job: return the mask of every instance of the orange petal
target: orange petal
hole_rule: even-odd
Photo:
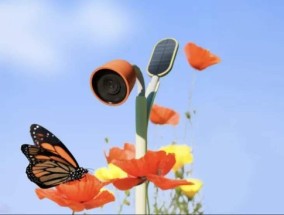
[[[196,44],[189,42],[191,43],[186,44],[185,48],[184,49],[186,56],[187,59],[189,63],[193,68],[198,70],[200,71],[212,65],[219,63],[221,60],[219,57],[213,54],[206,49],[203,48],[196,45]]]
[[[128,177],[130,178],[116,179],[113,181],[113,184],[117,189],[122,190],[128,190],[146,181],[146,179],[144,178],[132,178]]]
[[[79,202],[83,202],[88,201],[94,198],[100,191],[100,190],[103,186],[103,184],[94,176],[90,174],[86,174],[82,179],[73,181],[67,183],[61,184],[55,188],[57,189],[57,190],[66,196],[67,199],[72,200]]]
[[[164,107],[154,104],[152,107],[150,115],[150,121],[155,124],[159,124],[162,125],[166,124],[177,125],[179,122],[179,114],[173,110],[168,108]]]
[[[189,185],[194,183],[189,182],[186,180],[179,180],[169,179],[162,176],[153,175],[149,175],[148,174],[147,179],[152,182],[158,187],[164,190],[168,189],[172,189],[178,186],[183,185]]]
[[[105,155],[108,162],[109,163],[111,163],[113,159],[120,160],[129,160],[135,158],[135,146],[133,144],[125,143],[123,149],[117,148],[119,147],[114,147],[110,149],[108,157],[107,155]]]
[[[161,175],[166,175],[172,168],[175,163],[175,157],[173,153],[171,153],[167,154],[166,152],[162,151],[148,151],[145,155],[144,157],[145,161],[145,165],[147,169],[146,175],[150,174]]]
[[[129,175],[137,177],[141,177],[146,175],[148,172],[148,167],[146,163],[145,162],[145,158],[143,157],[139,159],[123,160],[113,160],[112,163],[121,169]]]
[[[84,204],[83,203],[79,203],[75,201],[67,200],[68,202],[67,208],[68,206],[72,211],[77,212],[83,211],[85,208]]]
[[[147,152],[143,157],[138,159],[124,160],[125,161],[114,160],[113,163],[114,164],[130,175],[133,176],[137,177],[141,177],[145,176],[149,174],[164,175],[168,173],[171,169],[175,163],[175,159],[174,154],[171,153],[167,154],[163,151],[147,151]]]
[[[163,176],[167,174],[173,167],[176,162],[175,155],[174,153],[164,154],[160,153],[160,157],[158,167],[158,175]]]
[[[80,211],[84,210],[84,205],[75,201],[69,200],[65,198],[65,196],[61,194],[58,190],[54,189],[42,189],[38,188],[35,190],[37,195],[40,199],[47,198],[53,201],[59,205],[63,207],[68,207],[72,209],[74,211]]]
[[[89,202],[100,194],[100,189],[106,184],[100,182],[96,177],[90,174],[86,174],[82,179],[73,181],[56,186],[55,189],[36,189],[36,193],[40,199],[47,198],[55,202],[59,205],[64,207],[68,207],[75,211],[81,211],[85,209],[84,204]]]
[[[45,189],[37,188],[35,191],[39,199],[48,198],[46,197],[53,196],[60,196],[60,195],[57,190],[53,189]]]
[[[105,204],[111,202],[115,200],[115,198],[113,194],[106,190],[105,190],[101,192],[96,197],[89,201],[84,203],[84,205],[86,209],[90,209],[103,206]]]

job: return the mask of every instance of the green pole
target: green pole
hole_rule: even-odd
[[[140,158],[144,156],[147,150],[147,135],[148,121],[151,108],[154,99],[159,85],[159,79],[157,76],[153,76],[149,85],[146,92],[146,97],[145,94],[145,88],[143,76],[140,70],[137,66],[134,66],[137,78],[138,84],[138,95],[136,98],[136,158]],[[146,183],[136,186],[135,199],[135,214],[146,214]]]
[[[136,99],[136,158],[140,158],[144,156],[147,150],[147,101],[145,97],[143,96],[137,96]],[[136,186],[135,201],[135,206],[136,214],[146,214],[146,183],[143,183],[143,184]]]

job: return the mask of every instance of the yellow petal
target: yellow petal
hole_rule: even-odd
[[[197,179],[188,179],[190,180],[186,180],[191,182],[195,184],[191,185],[183,185],[179,186],[181,190],[184,194],[190,198],[193,198],[196,193],[198,193],[201,188],[202,188],[203,184],[201,180]]]
[[[183,144],[183,145],[176,144],[172,144],[161,148],[160,150],[162,150],[166,152],[167,154],[170,153],[174,153],[175,155],[176,162],[174,166],[173,167],[173,171],[176,171],[182,167],[186,164],[189,164],[193,162],[193,156],[191,152],[191,147],[190,147],[187,145]]]
[[[111,163],[107,165],[109,166],[108,167],[104,167],[97,169],[94,175],[101,181],[106,182],[110,181],[110,180],[119,178],[123,178],[127,177],[127,174],[122,170],[118,167]]]

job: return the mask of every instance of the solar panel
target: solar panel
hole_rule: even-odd
[[[166,39],[159,41],[154,48],[154,49],[152,53],[148,67],[148,74],[151,76],[158,76],[160,77],[166,75],[172,68],[174,61],[178,48],[178,42],[174,39]]]

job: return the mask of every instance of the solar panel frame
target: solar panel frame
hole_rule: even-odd
[[[177,40],[173,38],[167,38],[160,40],[154,47],[147,67],[147,71],[149,76],[156,76],[160,77],[164,76],[168,73],[169,73],[173,66],[174,61],[177,53],[178,47],[179,46]],[[158,67],[157,70],[161,69],[161,72],[158,72],[154,73],[149,70],[154,70],[149,68],[151,67],[154,68],[154,66]],[[169,41],[174,42],[171,44],[162,44],[165,42],[169,43],[167,42]],[[169,56],[165,56],[159,57],[159,55],[163,55],[166,54],[171,55]],[[159,59],[155,59],[158,55]],[[156,64],[153,62],[158,61]],[[164,60],[164,63],[160,63],[163,62]],[[159,68],[162,67],[162,69]]]

